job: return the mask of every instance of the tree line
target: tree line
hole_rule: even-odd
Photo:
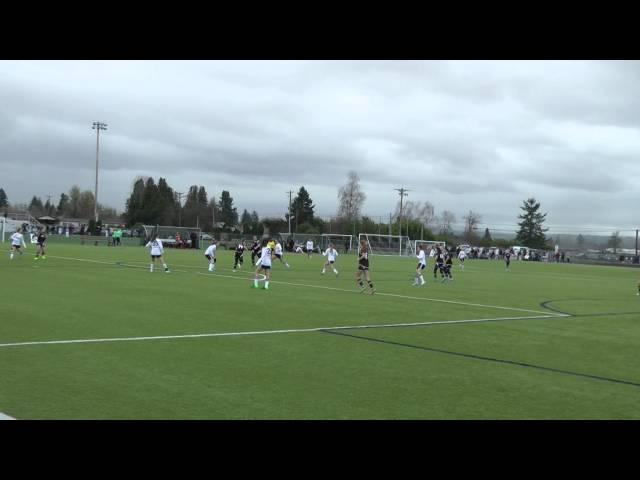
[[[205,231],[239,231],[245,234],[262,235],[267,228],[270,233],[287,232],[290,224],[292,232],[314,234],[326,233],[357,234],[361,232],[408,236],[413,239],[437,240],[449,243],[466,243],[484,246],[505,246],[515,243],[526,247],[543,249],[551,247],[552,238],[547,238],[545,233],[548,229],[543,226],[547,214],[540,213],[540,204],[533,197],[523,201],[515,239],[493,239],[488,227],[482,236],[478,230],[483,216],[471,210],[463,216],[464,231],[457,235],[453,229],[457,217],[450,210],[444,210],[438,215],[430,202],[399,201],[388,222],[378,221],[361,213],[367,196],[361,188],[359,177],[355,171],[349,171],[344,185],[337,192],[338,206],[335,218],[328,221],[318,217],[315,213],[316,206],[306,188],[301,185],[285,216],[261,218],[255,210],[250,212],[246,209],[239,215],[230,192],[223,189],[218,199],[209,196],[204,186],[192,185],[187,192],[177,192],[161,176],[156,183],[153,177],[138,177],[134,180],[124,213],[119,217],[114,209],[98,205],[100,217],[120,218],[128,227],[144,224],[198,227]],[[92,218],[95,198],[92,192],[74,185],[67,194],[62,192],[57,206],[34,195],[26,209],[35,217],[44,215],[77,218]],[[10,206],[5,191],[0,187],[0,209]],[[615,234],[610,241],[615,248],[619,242]]]

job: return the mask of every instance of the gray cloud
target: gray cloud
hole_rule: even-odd
[[[136,175],[164,176],[175,189],[185,191],[192,184],[204,185],[211,196],[229,189],[238,206],[267,215],[283,215],[289,199],[284,192],[306,186],[321,214],[331,216],[337,209],[336,193],[350,169],[358,171],[368,197],[364,212],[377,217],[392,211],[398,198],[394,188],[406,186],[413,201],[430,201],[438,212],[449,209],[460,217],[470,209],[479,212],[486,223],[515,224],[522,199],[535,195],[547,212],[550,225],[636,225],[633,208],[640,166],[636,166],[640,147],[640,61],[267,61],[0,61],[0,183],[13,203],[28,202],[32,195],[57,197],[75,184],[92,191],[95,172],[95,132],[90,129],[93,121],[107,122],[110,128],[102,135],[100,165],[100,202],[122,210]]]

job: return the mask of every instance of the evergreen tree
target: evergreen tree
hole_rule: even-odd
[[[576,243],[578,247],[582,248],[584,246],[585,240],[583,235],[581,234],[579,234],[576,239]]]
[[[547,239],[544,233],[549,229],[542,226],[547,214],[539,213],[540,203],[533,198],[528,198],[520,208],[525,212],[517,217],[523,221],[518,223],[520,228],[516,236],[516,240],[522,245],[528,247],[541,249],[546,247]]]
[[[197,185],[192,185],[187,193],[185,202],[184,206],[182,210],[182,222],[183,226],[194,227],[199,220],[198,216],[199,216],[198,208],[199,204],[198,199],[198,190],[199,190]]]
[[[488,227],[485,230],[484,236],[483,239],[485,241],[491,242],[492,240],[492,238],[489,230]]]
[[[262,235],[264,231],[264,228],[261,222],[257,212],[254,210],[251,214],[251,233],[255,235]]]
[[[219,221],[224,222],[226,228],[231,227],[237,225],[238,221],[238,216],[237,209],[233,205],[233,199],[228,191],[222,191],[219,203],[220,217]]]
[[[292,202],[291,207],[292,213],[295,217],[296,231],[298,226],[305,223],[312,224],[314,215],[313,209],[315,208],[307,190],[302,186],[294,200]]]
[[[72,218],[79,218],[79,209],[80,195],[81,191],[77,185],[73,185],[69,192],[69,203],[68,208],[65,212],[65,215]]]
[[[171,187],[169,186],[164,178],[160,177],[158,183],[158,191],[160,206],[160,217],[158,223],[162,225],[175,225],[179,222],[177,221],[179,204],[176,202],[175,193]]]
[[[241,227],[243,235],[245,233],[250,233],[252,230],[252,221],[251,214],[245,209],[244,208],[240,221],[240,222]]]
[[[8,199],[8,198],[5,192],[1,187],[0,189],[0,208],[5,208],[9,206]]]
[[[143,196],[142,208],[140,212],[141,222],[147,224],[158,224],[162,211],[162,204],[157,186],[151,176],[146,180]]]
[[[31,215],[37,217],[41,216],[43,213],[44,207],[42,201],[39,197],[33,196],[33,197],[29,205],[28,209]]]
[[[56,211],[56,216],[64,216],[69,207],[69,197],[64,193],[60,194],[60,198]]]
[[[132,192],[129,198],[126,202],[126,206],[124,216],[127,226],[131,227],[137,223],[142,223],[142,212],[145,184],[143,178],[137,178],[133,185]]]

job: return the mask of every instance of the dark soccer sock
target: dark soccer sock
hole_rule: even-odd
[[[371,289],[375,288],[374,287],[372,282],[370,281],[368,281],[368,284]]]
[[[358,282],[360,287],[364,287],[364,284],[361,280]]]

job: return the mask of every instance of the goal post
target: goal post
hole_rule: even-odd
[[[418,252],[418,248],[421,244],[424,248],[426,255],[429,256],[430,252],[438,246],[442,248],[446,248],[446,242],[441,241],[414,240],[414,251]]]
[[[201,228],[155,225],[141,225],[145,233],[145,244],[153,235],[157,235],[160,240],[162,241],[164,246],[182,248],[200,248]]]
[[[320,246],[322,251],[325,251],[328,247],[330,243],[333,243],[336,250],[340,251],[344,248],[348,252],[352,251],[353,247],[353,235],[333,234],[321,234]]]
[[[367,241],[369,253],[373,255],[402,256],[408,256],[415,255],[414,243],[410,240],[408,236],[391,235],[387,235],[367,233],[359,233],[358,238],[358,243],[363,239]]]

